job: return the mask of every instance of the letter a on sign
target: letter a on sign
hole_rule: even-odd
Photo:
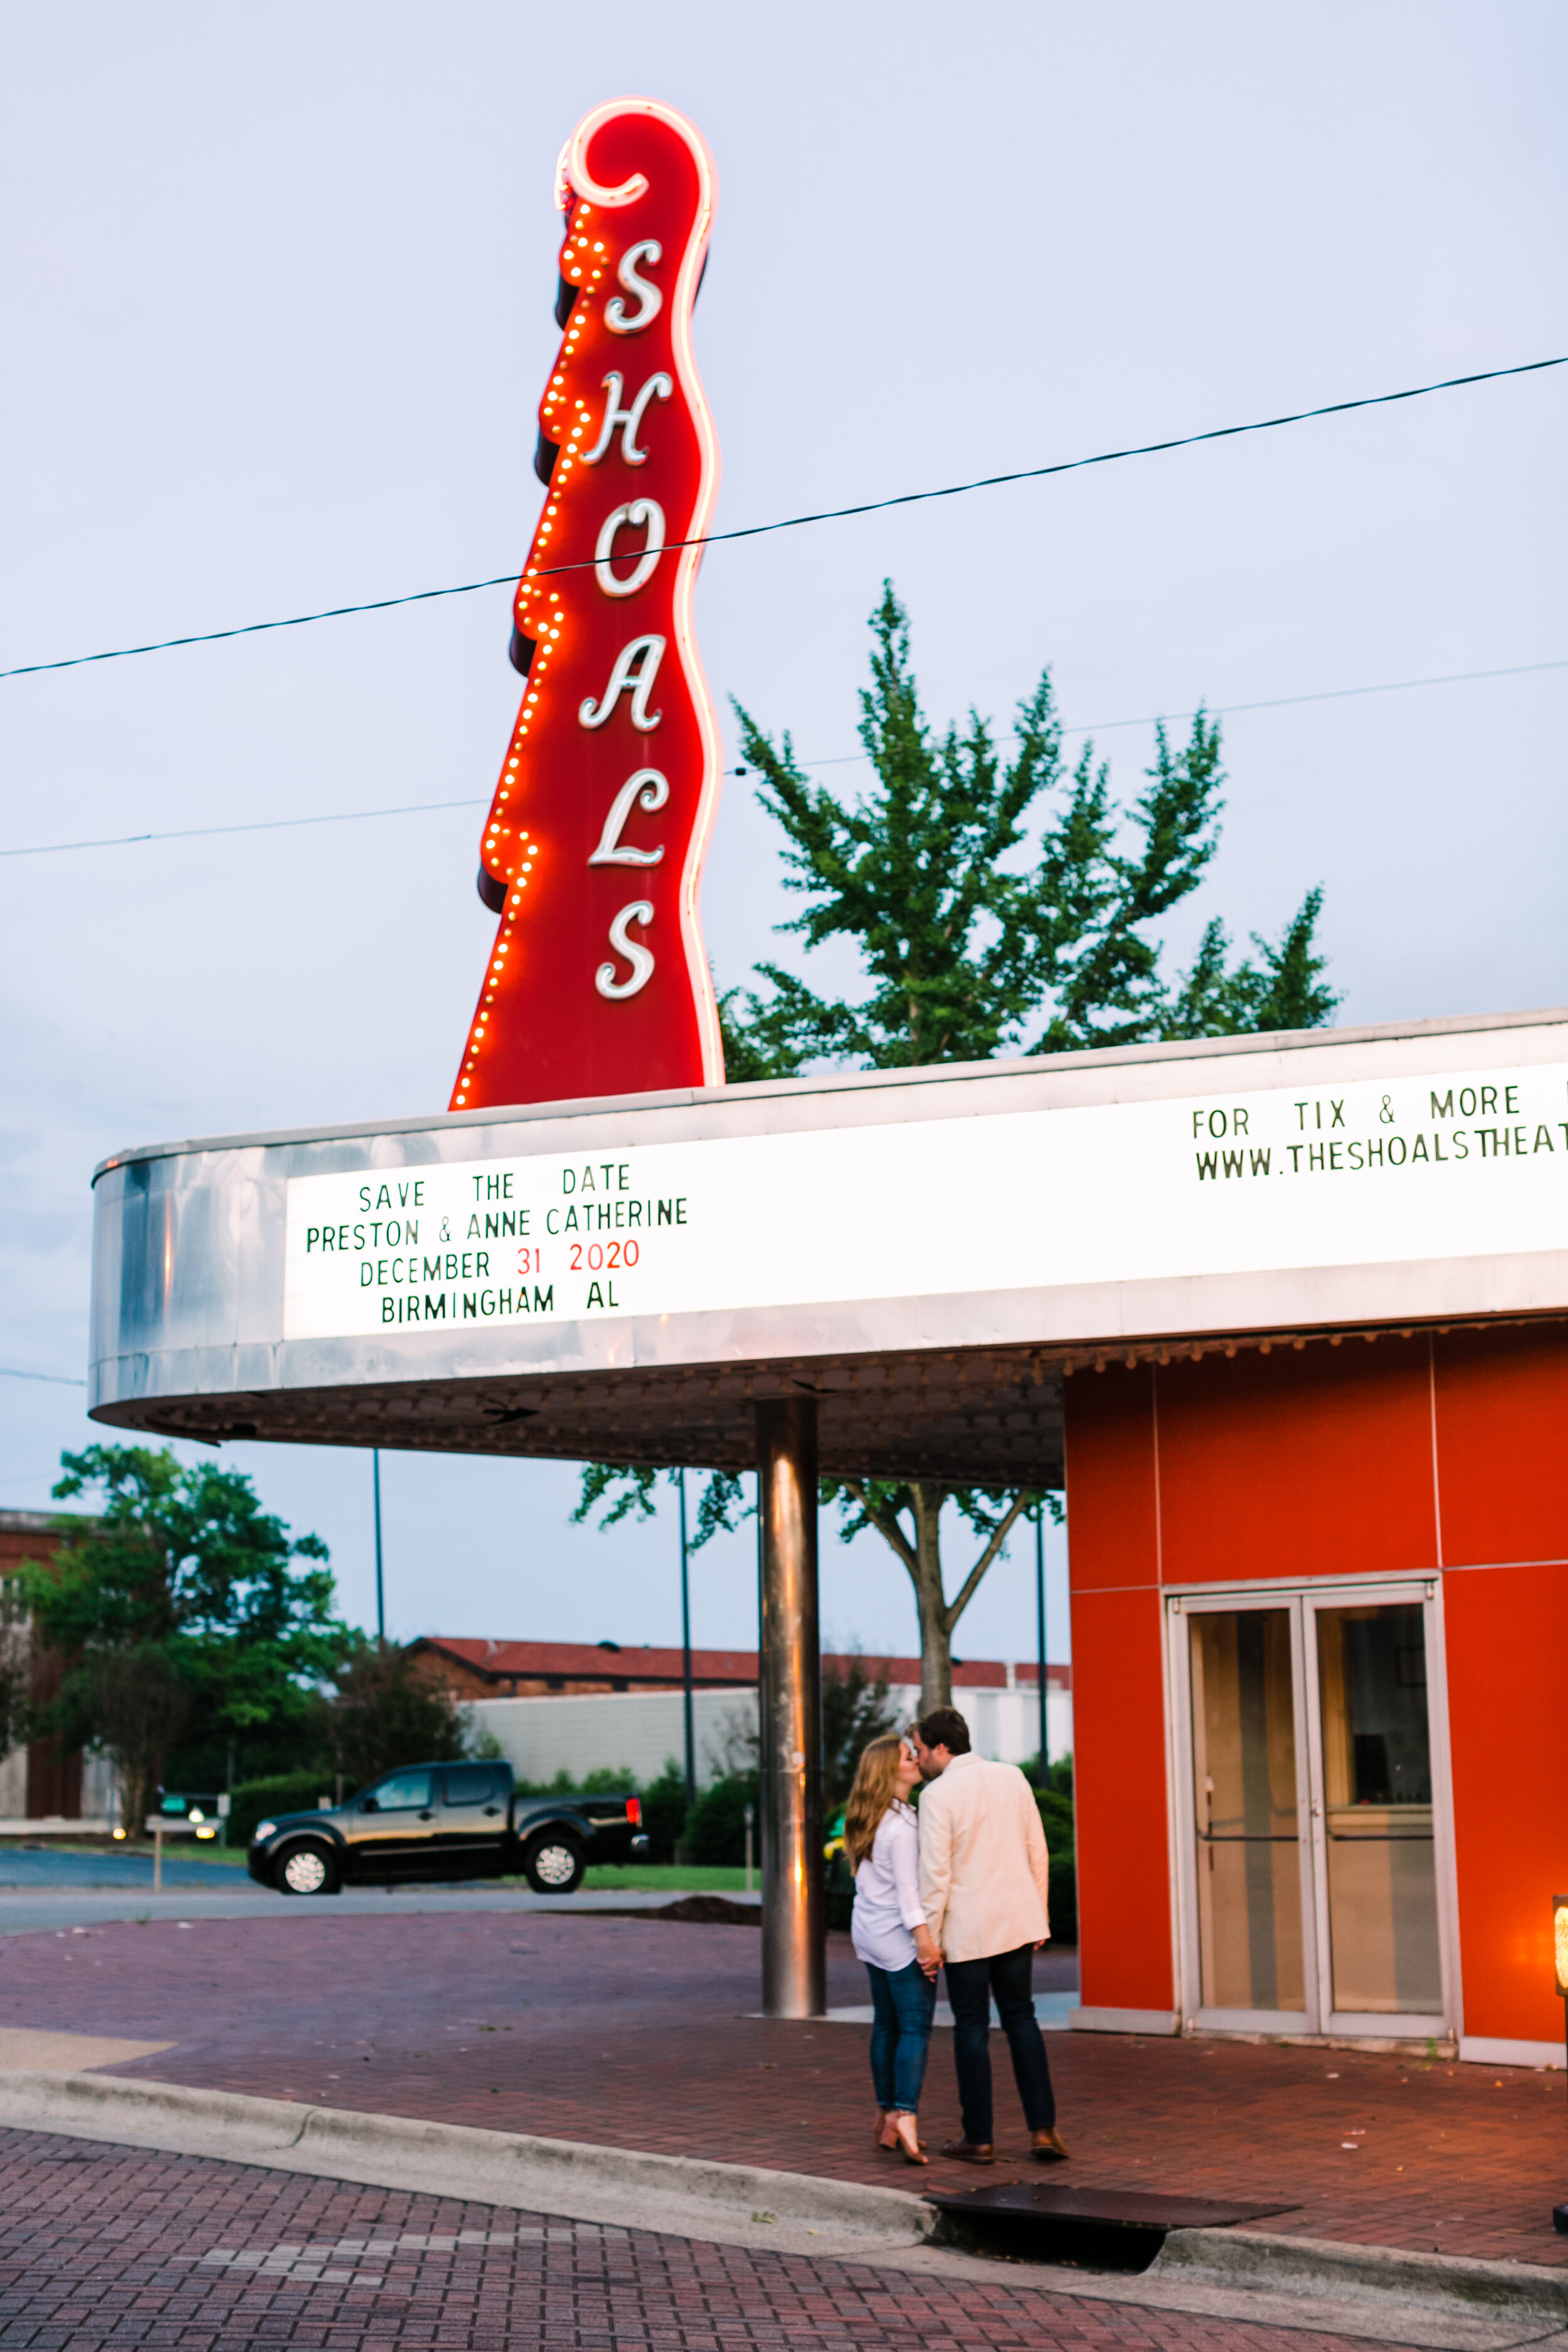
[[[692,355],[689,326],[717,195],[712,160],[698,131],[669,107],[631,98],[595,108],[571,136],[558,165],[556,199],[566,221],[556,310],[563,339],[541,405],[537,468],[546,498],[515,601],[512,659],[527,684],[480,844],[479,896],[500,920],[451,1099],[452,1110],[723,1083],[718,1014],[697,916],[701,869],[720,793],[721,740],[691,625],[696,575],[719,482],[718,447]]]

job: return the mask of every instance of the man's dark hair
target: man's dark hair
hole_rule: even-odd
[[[943,1745],[954,1757],[969,1752],[971,1748],[969,1728],[963,1717],[952,1706],[941,1706],[931,1710],[919,1720],[916,1727],[922,1744],[930,1749]]]

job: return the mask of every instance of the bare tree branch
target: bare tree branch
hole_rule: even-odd
[[[1026,1490],[1016,1496],[992,1535],[983,1553],[973,1568],[956,1597],[944,1610],[945,1629],[950,1635],[976,1589],[1016,1520],[1026,1508],[1032,1497],[1032,1490]]]

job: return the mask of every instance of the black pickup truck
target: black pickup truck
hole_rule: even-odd
[[[384,1775],[335,1808],[265,1818],[256,1826],[247,1854],[248,1874],[261,1885],[290,1895],[335,1895],[345,1884],[459,1881],[521,1874],[536,1892],[563,1894],[577,1887],[589,1863],[618,1863],[644,1857],[649,1850],[637,1796],[519,1796],[510,1764],[487,1761],[407,1766]]]

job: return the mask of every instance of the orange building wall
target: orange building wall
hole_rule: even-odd
[[[1164,1706],[1151,1370],[1141,1367],[1079,1376],[1068,1383],[1067,1471],[1075,1688],[1074,1773],[1079,1887],[1080,2000],[1083,2006],[1174,2011],[1175,2000],[1171,1921]]]
[[[1552,1990],[1549,1896],[1568,1888],[1568,1815],[1561,1798],[1568,1702],[1568,1326],[1550,1325],[1346,1341],[1076,1374],[1067,1383],[1067,1450],[1075,1675],[1082,2000],[1086,2007],[1173,2007],[1161,1583],[1443,1573],[1465,2033],[1487,2039],[1547,2042],[1562,2038],[1563,2011]]]
[[[1492,1334],[1467,1331],[1437,1336],[1434,1343],[1444,1560],[1449,1566],[1568,1559],[1568,1332],[1554,1324]]]
[[[1549,1898],[1568,1888],[1568,1823],[1563,1804],[1564,1719],[1568,1713],[1568,1334],[1555,1325],[1494,1333],[1454,1332],[1434,1341],[1458,1897],[1467,2033],[1491,2038],[1560,2041],[1563,2007],[1553,1994]]]
[[[1568,1821],[1564,1818],[1562,1720],[1568,1692],[1568,1565],[1461,1572],[1445,1580],[1458,1885],[1466,2033],[1473,2036],[1562,2042],[1564,2007],[1554,1992],[1550,1908],[1552,1894],[1568,1890]]]
[[[1436,1563],[1428,1344],[1424,1337],[1272,1349],[1175,1362],[1157,1371],[1163,1575],[1165,1583],[1430,1570]]]

